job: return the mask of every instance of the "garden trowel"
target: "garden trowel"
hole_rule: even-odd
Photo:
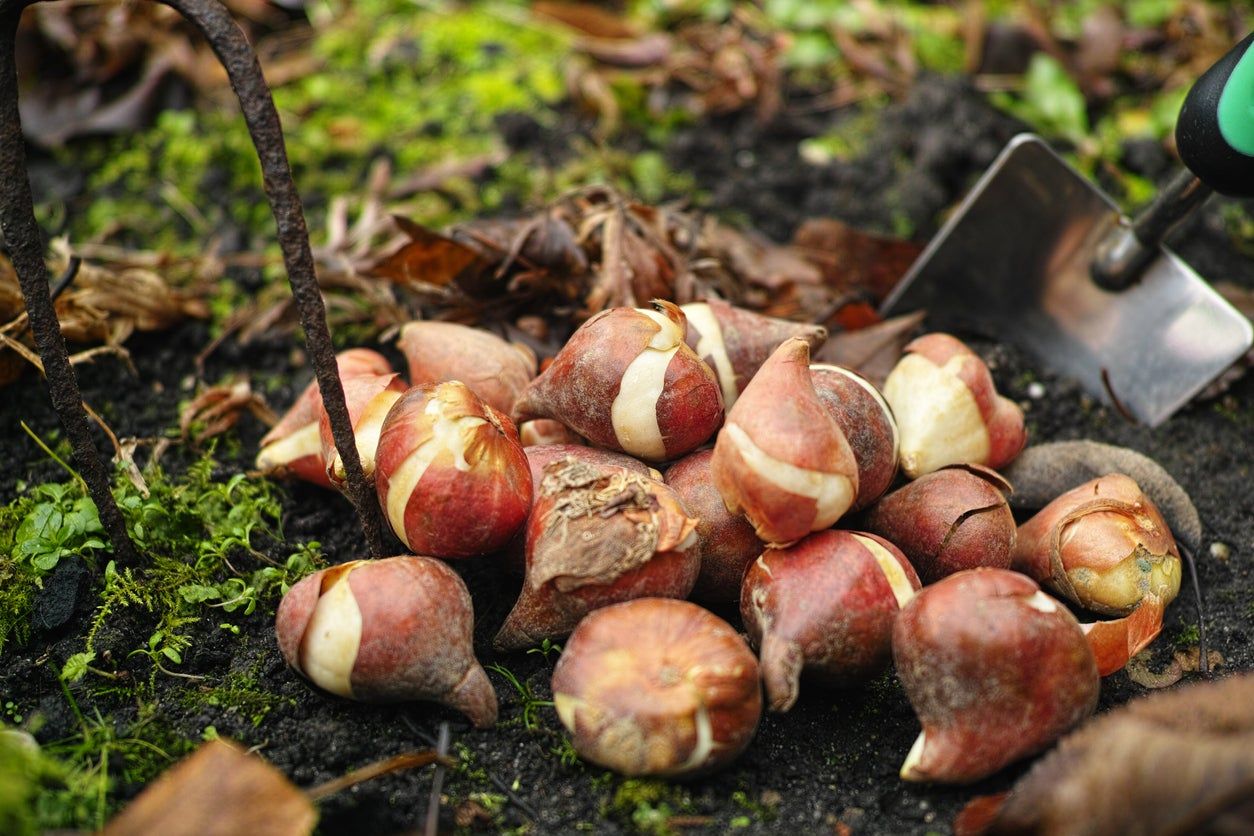
[[[1185,166],[1135,220],[1122,216],[1113,200],[1064,161],[1038,136],[1026,134],[1015,136],[883,304],[885,314],[925,308],[936,326],[970,330],[1023,346],[1046,366],[1077,379],[1088,391],[1150,426],[1160,424],[1250,349],[1254,334],[1250,323],[1161,241],[1170,229],[1214,192],[1234,197],[1254,197],[1254,53],[1251,34],[1206,72],[1188,93],[1176,126],[1177,147]]]

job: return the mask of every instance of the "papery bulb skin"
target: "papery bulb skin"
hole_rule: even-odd
[[[512,422],[482,401],[461,382],[420,385],[408,391],[394,405],[383,422],[377,454],[376,491],[385,516],[397,537],[412,551],[444,558],[460,558],[501,550],[522,528],[532,505],[532,482],[528,462]]]
[[[907,344],[905,353],[886,380],[882,391],[896,418],[901,438],[901,468],[910,480],[952,464],[968,463],[1000,468],[1014,459],[1027,443],[1023,412],[1016,404],[998,394],[986,363],[962,342],[948,334],[932,332]]]
[[[697,448],[715,432],[723,418],[722,398],[714,372],[684,343],[685,323],[683,312],[669,302],[655,301],[649,309],[615,308],[596,315],[582,325],[543,372],[528,386],[513,409],[515,421],[554,418],[597,446],[655,463],[675,459]]]
[[[533,351],[525,346],[507,341],[488,331],[454,323],[435,321],[417,321],[402,325],[397,345],[407,359],[411,385],[459,380],[496,410],[509,415],[518,396],[537,373],[537,360]]]
[[[494,640],[498,650],[516,650],[568,635],[586,614],[602,607],[641,597],[685,597],[691,592],[700,568],[700,545],[696,530],[697,520],[691,517],[674,491],[662,482],[622,468],[566,458],[547,464],[526,530],[525,575],[521,594]]]
[[[726,410],[730,410],[751,379],[776,349],[787,339],[797,337],[804,338],[814,352],[827,338],[827,330],[819,325],[799,323],[767,316],[714,299],[703,302],[690,303],[680,306],[687,319],[686,342],[715,373],[718,378]]]
[[[695,777],[723,768],[742,753],[752,739],[761,716],[761,700],[757,661],[736,631],[708,611],[684,601],[648,597],[600,609],[588,615],[571,635],[555,668],[552,683],[555,708],[581,758],[627,776]]]
[[[866,378],[847,368],[824,364],[811,364],[810,369],[816,391],[849,441],[858,469],[858,492],[851,510],[856,511],[870,506],[888,490],[897,475],[900,452],[900,435],[891,409],[877,388]]]
[[[805,339],[793,338],[785,341],[759,370],[728,415],[715,444],[711,466],[715,484],[730,514],[743,514],[753,526],[758,537],[773,547],[786,546],[811,532],[829,527],[850,509],[858,493],[858,467],[847,438],[817,394],[809,370],[809,349]]]
[[[740,601],[741,616],[751,640],[758,649],[770,709],[785,712],[797,702],[803,672],[829,685],[846,686],[864,683],[883,672],[891,660],[892,627],[899,612],[920,588],[920,581],[905,556],[892,544],[871,534],[831,530],[813,533],[787,549],[767,550],[749,567],[744,579]]]
[[[473,650],[473,608],[469,593],[458,575],[440,561],[424,557],[406,556],[375,560],[352,561],[310,575],[293,586],[280,602],[276,619],[276,637],[286,663],[323,690],[350,699],[368,702],[436,701],[462,712],[479,728],[490,728],[497,719],[497,697]]]
[[[255,466],[264,475],[296,478],[329,489],[335,487],[327,476],[320,431],[320,416],[324,414],[321,395],[315,379],[309,383],[283,417],[261,440]],[[360,376],[386,375],[392,371],[387,359],[377,352],[367,349],[351,349],[337,354],[337,365],[342,383]]]
[[[898,677],[924,728],[900,768],[903,780],[967,784],[991,775],[1008,764],[1042,750],[1096,709],[1100,683],[1096,662],[1077,620],[1027,576],[1001,569],[977,569],[957,573],[919,591],[899,615],[893,629],[893,654]]]
[[[728,511],[714,483],[711,467],[713,450],[702,450],[688,455],[671,466],[666,473],[666,483],[676,491],[691,515],[698,519],[697,529],[701,550],[700,574],[691,595],[694,600],[725,603],[739,600],[742,579],[748,567],[767,546],[756,535],[753,527],[743,516],[733,515]]]
[[[867,529],[897,545],[907,557],[926,585],[959,571],[981,567],[1006,569],[1010,567],[1016,540],[1015,521],[1004,493],[1011,487],[995,472],[979,466],[951,466],[925,475],[903,486],[882,499],[867,512],[865,523]]]

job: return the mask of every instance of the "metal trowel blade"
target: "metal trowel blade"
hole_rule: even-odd
[[[1250,349],[1254,336],[1250,322],[1165,246],[1134,287],[1112,293],[1095,285],[1089,270],[1099,241],[1121,218],[1115,203],[1033,134],[1015,137],[932,241],[882,306],[885,315],[925,308],[934,326],[972,331],[1020,345],[1044,365],[1079,381],[1089,393],[1125,410],[1149,426],[1159,425]]]

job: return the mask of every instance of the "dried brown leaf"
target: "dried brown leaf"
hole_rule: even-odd
[[[1004,834],[1089,834],[1122,833],[1150,834],[1251,832],[1254,818],[1254,674],[1246,673],[1147,696],[1093,720],[1066,738],[1018,782],[1001,807],[990,816],[986,829],[960,828],[958,832]],[[988,808],[987,798],[972,803]]]
[[[834,333],[814,354],[814,362],[834,364],[853,369],[880,386],[901,357],[904,348],[927,316],[925,312],[914,312],[892,318],[859,330]]]
[[[638,34],[638,29],[628,21],[613,12],[594,4],[581,2],[554,2],[550,0],[539,0],[531,5],[535,14],[557,21],[574,30],[596,38],[619,39],[631,38]]]
[[[394,220],[409,239],[399,249],[381,258],[366,268],[367,274],[407,286],[424,285],[434,287],[444,287],[456,281],[462,281],[482,274],[489,266],[479,253],[463,244],[402,217],[395,215]]]
[[[864,292],[877,301],[886,297],[922,251],[922,246],[913,242],[874,234],[859,230],[833,218],[814,218],[803,223],[794,236],[793,245],[802,256],[821,270],[822,278],[833,287],[846,292]]]
[[[279,771],[258,756],[248,754],[235,744],[220,739],[203,744],[196,752],[167,771],[106,826],[102,836],[147,836],[160,833],[164,836],[230,836],[247,833],[251,836],[297,836],[312,832],[317,816],[313,803]]]

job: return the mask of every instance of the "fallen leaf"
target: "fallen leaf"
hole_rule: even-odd
[[[988,808],[997,802],[980,797],[967,806],[976,813],[955,823],[956,832],[967,834],[1101,834],[1249,833],[1254,827],[1254,674],[1247,673],[1146,696],[1094,719],[1064,739],[1055,750],[1037,763],[1015,786],[998,810],[988,816]]]
[[[317,813],[311,800],[275,768],[258,756],[248,754],[237,745],[223,740],[214,740],[204,744],[192,755],[174,766],[148,787],[106,826],[102,836],[185,836],[233,836],[240,833],[255,836],[294,836],[311,833],[317,820]]]
[[[409,240],[398,249],[365,268],[367,273],[402,285],[444,287],[456,281],[460,282],[481,274],[490,266],[477,252],[467,246],[400,216],[394,216],[394,220]]]
[[[857,371],[880,387],[902,355],[903,350],[925,318],[926,312],[919,311],[895,317],[859,330],[836,332],[814,352],[814,361],[843,366]]]
[[[802,256],[820,269],[823,279],[834,287],[844,291],[863,291],[878,301],[883,301],[922,251],[922,246],[910,241],[867,233],[833,218],[814,218],[804,222],[794,235],[793,245]]]
[[[631,38],[638,34],[638,29],[625,19],[597,5],[580,2],[553,2],[549,0],[539,0],[532,4],[532,11],[537,15],[551,19],[586,35],[599,38],[616,39]]]

